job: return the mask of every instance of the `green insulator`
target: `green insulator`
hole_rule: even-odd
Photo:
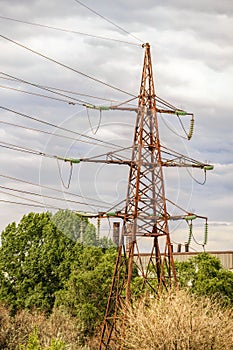
[[[205,170],[213,170],[214,168],[214,166],[212,165],[206,165],[202,168]]]
[[[107,212],[106,214],[107,216],[112,217],[116,216],[116,213],[114,212]]]
[[[111,109],[107,106],[97,106],[89,104],[85,104],[85,106],[86,108],[100,110],[100,111],[103,110],[107,110]]]
[[[190,127],[188,135],[188,139],[189,141],[192,137],[194,129],[194,118],[193,116],[190,122]]]
[[[204,240],[203,244],[206,245],[208,240],[208,224],[206,221],[205,226],[204,236]]]
[[[189,234],[187,244],[190,245],[192,236],[192,225],[193,227],[192,222],[189,226]]]
[[[59,157],[60,156],[56,157],[58,160],[61,160],[65,162],[74,163],[80,163],[81,160],[79,159],[71,158]]]
[[[190,221],[188,220],[193,220],[197,218],[196,215],[188,215],[184,217],[184,219]]]
[[[107,106],[99,106],[98,109],[103,110],[108,110],[111,109]]]
[[[68,162],[76,164],[80,163],[80,159],[76,159],[70,158],[72,159],[67,159],[67,161],[70,161]]]
[[[187,112],[186,112],[182,110],[175,110],[175,114],[177,114],[179,116],[183,116],[187,115]]]

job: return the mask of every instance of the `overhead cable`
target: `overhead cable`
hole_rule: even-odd
[[[62,102],[74,105],[76,104],[80,105],[80,103],[74,101],[62,99],[50,96],[45,95],[32,92],[24,90],[11,87],[7,86],[0,85],[0,88],[6,89],[14,91],[19,92],[30,95],[40,97],[45,98]]]
[[[81,35],[97,39],[106,40],[110,41],[117,42],[130,45],[139,46],[141,47],[141,45],[139,44],[123,40],[117,39],[112,38],[103,36],[95,35],[78,31],[62,28],[54,26],[47,25],[33,22],[8,17],[4,16],[0,16],[1,19],[7,20],[11,21],[25,24],[54,30],[70,33]]]
[[[136,96],[124,90],[107,83],[97,78],[91,76],[78,70],[60,62],[52,58],[28,47],[16,41],[5,36],[0,34],[0,37],[7,41],[8,41],[20,47],[37,55],[44,58],[49,61],[61,66],[78,74],[96,82],[103,85],[122,93],[126,94],[133,97],[137,97]]]
[[[3,75],[12,78],[16,80],[40,89],[45,90],[49,92],[63,97],[70,98],[71,98],[71,97],[65,94],[58,92],[56,92],[51,89],[47,87],[42,87],[41,85],[34,83],[26,81],[20,78],[16,78],[16,77],[10,75],[3,72],[0,72]],[[88,102],[75,98],[76,97],[72,97],[72,99],[80,103],[76,103],[83,106]]]
[[[61,198],[48,195],[43,194],[30,191],[24,190],[16,189],[6,186],[0,186],[1,189],[9,190],[14,192],[18,192],[23,194],[35,196],[38,196],[42,198],[52,199],[53,200],[67,202],[65,203],[79,204],[87,206],[95,206],[96,208],[97,204],[95,203],[88,203],[82,202],[75,200]],[[101,205],[101,207],[103,207],[107,208],[109,207],[105,205]],[[25,199],[27,199],[26,197]]]
[[[37,184],[33,182],[21,179],[7,175],[3,174],[0,174],[0,177],[2,177],[6,179],[16,181],[21,183],[26,184],[37,187],[43,188],[47,190],[50,190],[55,192],[60,193],[71,196],[73,196],[88,200],[94,201],[100,203],[104,203],[108,205],[109,205],[109,203],[102,200],[100,200],[92,198],[85,196],[79,195],[68,191],[60,190],[57,189],[46,185],[38,184]]]
[[[0,106],[0,108],[9,112],[14,113],[28,119],[30,119],[43,124],[54,127],[54,128],[58,129],[77,135],[86,139],[96,141],[102,144],[105,144],[113,148],[119,148],[120,146],[111,142],[101,140],[94,137],[79,133],[79,132],[67,129],[63,127],[55,125],[55,124],[48,122],[44,120],[39,119],[17,111],[11,109],[3,106]],[[81,142],[89,143],[97,145],[100,145],[89,141],[79,140]]]
[[[78,0],[73,0],[82,6],[86,8],[90,11],[104,20],[111,24],[125,33],[129,35],[138,41],[142,43],[144,43],[144,41],[139,38],[123,28],[107,18],[96,11],[89,7],[85,4]]]
[[[79,141],[78,139],[73,137],[59,134],[35,128],[25,126],[14,123],[2,121],[0,119],[0,124],[2,124],[19,128],[30,131],[37,132],[53,136],[58,137],[75,141]]]
[[[2,79],[4,79],[12,81],[16,81],[33,86],[40,89],[48,91],[52,93],[60,95],[65,97],[70,98],[74,100],[75,98],[68,95],[60,94],[59,93],[59,92],[63,92],[68,93],[74,95],[82,96],[98,100],[107,101],[111,103],[116,103],[120,102],[118,100],[110,99],[109,99],[102,97],[86,94],[79,92],[68,90],[63,89],[55,87],[48,86],[30,82],[8,74],[3,72],[0,72],[0,74],[4,75],[4,77],[0,77]],[[83,101],[81,100],[76,100],[81,102]]]
[[[49,205],[37,204],[26,203],[18,202],[7,200],[0,199],[0,203],[8,203],[13,204],[26,206],[33,207],[44,208],[42,209],[47,208],[60,210],[64,210],[64,208],[61,208]]]

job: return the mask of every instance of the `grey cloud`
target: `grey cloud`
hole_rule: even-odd
[[[108,4],[104,1],[95,2],[90,0],[86,4],[141,38],[150,42],[152,46],[152,55],[157,94],[179,107],[195,113],[196,121],[193,139],[188,143],[177,141],[177,137],[159,120],[161,141],[168,146],[197,159],[210,161],[218,164],[212,174],[208,174],[208,180],[205,186],[197,186],[184,171],[165,172],[167,195],[183,207],[196,210],[199,214],[207,215],[212,220],[232,222],[232,183],[231,179],[232,169],[232,132],[233,124],[231,116],[232,106],[232,23],[233,3],[229,1],[217,1],[213,0],[189,2],[183,0],[157,1],[148,0],[146,4],[138,1],[119,1]],[[70,66],[137,95],[139,91],[144,51],[139,47],[129,46],[61,32],[0,20],[0,26],[2,34],[19,41]],[[1,1],[2,15],[76,30],[136,42],[133,38],[98,17],[73,1],[19,1]],[[100,85],[21,49],[1,39],[2,43],[1,63],[3,71],[30,81],[114,99],[126,100],[128,96]],[[64,105],[60,102],[42,99],[2,89],[2,104],[20,111],[88,135],[92,135],[84,106]],[[103,199],[115,203],[125,196],[127,184],[127,168],[109,167],[98,167],[83,164],[74,168],[71,190],[77,193]],[[4,127],[0,124],[0,135],[2,140],[7,140],[52,154],[79,156],[88,156],[111,150],[107,147],[98,147],[59,138],[26,132],[16,128]],[[57,167],[56,161],[20,155],[13,152],[1,150],[1,157],[4,173],[35,181],[62,189]],[[131,145],[136,113],[103,112],[101,125],[96,137],[124,145]],[[12,114],[1,111],[1,119],[60,133],[54,130]],[[9,221],[18,219],[28,209],[13,206],[14,216],[7,205],[2,209]],[[183,133],[179,123],[171,115],[165,118],[173,130]],[[41,93],[37,89],[28,87],[21,83],[8,82],[7,85]],[[224,246],[225,242],[220,242],[214,231],[212,247]],[[66,164],[61,164],[64,179],[67,180],[69,168]],[[90,111],[91,122],[96,126],[99,115]],[[81,96],[85,101],[100,104],[109,103]],[[202,181],[203,172],[193,174]],[[188,130],[189,119],[183,122]],[[224,225],[217,228],[224,231]],[[8,183],[2,178],[0,183]],[[1,84],[7,83],[2,78]],[[6,218],[1,223],[6,224]],[[129,151],[125,156],[130,157]],[[48,193],[45,189],[42,194]]]

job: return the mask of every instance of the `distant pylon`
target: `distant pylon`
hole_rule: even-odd
[[[164,185],[157,115],[156,112],[156,98],[154,86],[150,48],[148,43],[144,45],[145,53],[142,75],[136,122],[134,134],[134,141],[128,183],[128,188],[123,223],[122,234],[109,297],[99,345],[99,349],[120,349],[121,347],[117,341],[117,321],[120,316],[121,311],[131,300],[131,284],[135,266],[142,277],[142,289],[150,290],[151,293],[156,293],[162,286],[166,287],[177,283],[176,273],[174,265],[173,255],[169,232],[168,221],[169,217],[167,212]],[[138,242],[138,237],[148,238],[151,245],[149,263],[145,266],[142,259]]]

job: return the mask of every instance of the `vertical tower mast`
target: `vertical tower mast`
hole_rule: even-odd
[[[110,349],[116,335],[116,322],[120,307],[126,303],[130,302],[131,296],[131,284],[134,264],[137,264],[138,269],[144,280],[143,287],[147,285],[153,289],[169,285],[174,281],[176,284],[176,276],[170,240],[164,186],[158,124],[156,109],[156,103],[150,50],[150,46],[148,43],[144,45],[145,49],[145,54],[142,75],[136,122],[134,134],[134,141],[128,182],[128,186],[121,242],[119,249],[107,307],[102,332],[99,349]],[[149,262],[149,266],[143,266],[139,246],[137,240],[138,237],[148,238],[152,244]],[[149,282],[151,276],[157,280],[156,287]],[[159,238],[164,237],[163,249],[162,250]]]
[[[164,257],[168,256],[168,277],[176,279],[170,241],[164,186],[158,124],[156,109],[156,103],[150,49],[148,42],[145,46],[145,55],[141,83],[138,107],[138,111],[134,136],[134,142],[132,156],[132,164],[130,168],[128,187],[125,212],[123,237],[129,237],[129,260],[133,256],[138,236],[153,237],[153,249],[156,259],[156,272],[159,284],[165,283],[164,268],[164,262],[161,261],[161,254],[158,242],[158,237],[165,236],[165,246]],[[127,298],[130,293],[129,288],[130,280],[130,274],[128,278]]]

